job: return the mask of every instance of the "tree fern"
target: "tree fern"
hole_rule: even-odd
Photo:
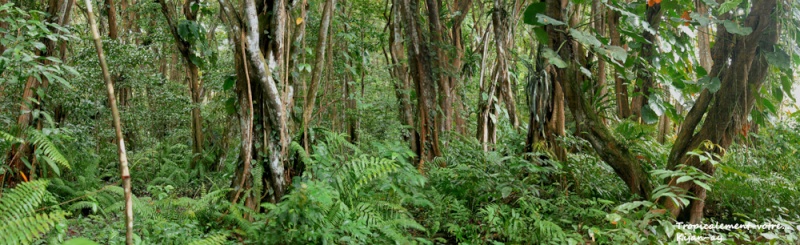
[[[5,244],[30,244],[43,235],[49,232],[55,225],[64,221],[66,213],[59,210],[48,213],[41,213],[35,214],[36,210],[48,197],[52,197],[46,189],[48,182],[47,180],[39,180],[35,181],[21,183],[15,188],[5,193],[0,201],[0,243]]]

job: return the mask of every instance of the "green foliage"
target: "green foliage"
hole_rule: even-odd
[[[54,200],[47,190],[48,181],[44,180],[38,180],[30,182],[24,182],[2,194],[0,201],[0,240],[5,244],[31,244],[46,234],[57,225],[65,221],[67,213],[61,210],[57,210],[47,213],[42,213],[37,210],[43,203]]]
[[[303,178],[294,178],[291,192],[277,205],[267,204],[263,205],[269,212],[265,218],[268,220],[267,226],[258,231],[264,238],[260,240],[270,243],[361,243],[371,244],[391,242],[408,243],[421,240],[408,231],[425,231],[426,229],[414,220],[406,205],[430,205],[429,201],[415,193],[425,184],[422,178],[406,159],[412,155],[406,153],[390,151],[394,145],[373,145],[375,154],[368,155],[361,153],[362,149],[349,143],[342,135],[323,131],[326,139],[315,146],[310,162],[305,162],[310,170],[304,173]],[[351,159],[341,159],[347,155],[333,154],[342,151],[352,151],[359,155]]]

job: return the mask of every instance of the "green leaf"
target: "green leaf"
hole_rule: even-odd
[[[598,47],[602,46],[602,43],[593,35],[589,33],[588,33],[574,29],[570,29],[569,32],[572,37],[579,42],[587,46]]]
[[[99,245],[99,244],[95,242],[85,238],[76,238],[67,241],[62,244],[63,245]]]
[[[551,25],[558,26],[565,25],[567,24],[563,22],[543,14],[538,14],[537,17],[537,21],[543,25]]]
[[[705,16],[695,12],[692,12],[690,15],[691,18],[695,21],[701,26],[707,26],[711,23],[711,19]]]
[[[740,26],[736,23],[729,20],[726,20],[722,22],[727,31],[733,34],[744,35],[748,35],[752,32],[752,28],[748,27],[742,27]]]
[[[227,77],[226,78],[223,84],[223,90],[228,90],[232,89],[235,83],[236,77],[232,75]]]
[[[51,158],[47,157],[46,155],[42,155],[42,157],[41,158],[45,160],[45,161],[51,168],[56,174],[58,176],[60,176],[60,169]]]
[[[659,120],[659,116],[649,107],[651,106],[643,106],[641,109],[641,116],[643,121],[647,124],[651,124],[655,123]]]
[[[539,2],[541,3],[533,3],[528,6],[525,10],[523,18],[523,22],[527,24],[534,25],[543,25],[537,21],[537,15],[539,14],[543,14],[547,5],[543,2]]]
[[[784,51],[776,48],[776,51],[774,52],[765,53],[765,56],[769,64],[774,66],[782,70],[787,70],[791,69],[791,59],[789,55]]]
[[[701,89],[704,88],[708,89],[710,93],[716,93],[721,87],[721,83],[719,79],[720,78],[715,77],[711,78],[707,76],[698,80],[697,84],[701,86]]]
[[[677,184],[683,183],[684,182],[689,181],[693,179],[691,176],[683,176],[679,178],[676,181]]]
[[[720,5],[719,10],[718,8],[719,13],[725,13],[729,11],[733,10],[743,1],[741,0],[729,0],[724,3]]]
[[[549,63],[554,65],[559,68],[563,68],[562,69],[567,67],[567,63],[559,57],[559,56],[556,52],[549,48],[545,48],[544,50],[543,57],[547,59]]]
[[[34,47],[42,51],[45,51],[46,50],[46,46],[42,43],[37,41],[35,41],[31,43]]]
[[[767,109],[773,113],[777,113],[776,107],[775,106],[772,102],[765,98],[762,98],[761,101],[762,105],[764,105]]]
[[[511,187],[506,186],[501,189],[502,198],[506,198],[510,195],[513,190]]]
[[[549,43],[549,40],[550,42],[549,36],[546,31],[543,27],[538,27],[533,29],[535,35],[537,39],[540,43]]]
[[[791,91],[792,91],[792,87],[793,83],[791,79],[786,75],[785,74],[781,76],[781,78],[782,88],[784,92],[786,92],[792,100],[796,100],[793,95]]]
[[[708,184],[703,182],[699,180],[694,180],[693,183],[699,186],[708,191],[712,190],[711,189],[711,188]]]

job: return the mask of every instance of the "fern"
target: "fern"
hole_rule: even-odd
[[[190,243],[188,244],[191,245],[219,245],[224,244],[228,236],[227,234],[218,234],[207,237],[201,240],[197,240]]]
[[[4,194],[0,200],[0,220],[11,220],[24,218],[34,213],[35,209],[42,203],[46,195],[49,195],[46,189],[48,182],[47,180],[37,180],[35,181],[22,183],[10,191]]]
[[[65,156],[59,151],[55,145],[45,134],[40,131],[32,129],[28,131],[31,143],[37,147],[37,151],[41,151],[46,162],[50,164],[50,165],[56,173],[60,175],[60,171],[59,167],[54,164],[58,164],[61,168],[71,169],[71,166]]]
[[[5,193],[0,201],[0,243],[5,244],[30,244],[43,235],[47,233],[57,224],[65,221],[65,217],[67,213],[59,210],[48,213],[35,213],[37,208],[47,199],[52,197],[46,189],[48,182],[47,180],[38,180],[36,181],[21,183],[15,188]]]

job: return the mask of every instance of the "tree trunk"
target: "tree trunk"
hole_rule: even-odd
[[[634,97],[631,103],[631,109],[636,121],[641,118],[641,111],[643,107],[648,106],[649,97],[652,93],[651,89],[655,89],[655,76],[651,69],[656,50],[657,38],[660,24],[662,17],[662,12],[660,3],[654,3],[653,5],[646,8],[646,19],[653,31],[651,32],[646,30],[643,35],[646,41],[642,43],[642,46],[640,56],[648,62],[647,67],[639,62],[635,67],[637,74],[637,83],[634,90]]]
[[[632,114],[629,102],[628,87],[625,81],[622,77],[624,75],[615,71],[614,77],[615,93],[618,117],[621,119],[629,118]],[[611,45],[620,47],[622,46],[620,34],[618,27],[619,25],[620,14],[612,9],[608,9],[608,25],[611,42]]]
[[[389,42],[391,58],[387,63],[391,64],[391,74],[395,79],[394,83],[395,94],[398,101],[399,109],[399,118],[401,123],[406,129],[403,134],[403,140],[410,143],[411,150],[418,153],[418,136],[416,132],[413,128],[414,124],[413,109],[410,96],[411,85],[408,72],[408,66],[403,62],[406,58],[404,52],[402,29],[401,21],[402,21],[400,10],[398,4],[392,4],[391,15],[389,22]]]
[[[109,33],[108,31],[109,37],[110,39],[115,40],[118,38],[118,32],[117,19],[116,8],[114,2],[114,0],[105,0],[105,6],[107,11],[108,19]]]
[[[42,110],[45,101],[35,92],[41,88],[46,91],[49,81],[46,77],[42,76],[40,83],[35,77],[31,76],[27,80],[24,87],[20,107],[21,114],[17,117],[17,125],[20,130],[19,138],[24,138],[24,133],[27,128],[39,124],[39,118],[34,118],[32,111],[37,110]],[[34,162],[33,156],[34,150],[30,142],[26,141],[15,146],[12,146],[10,150],[6,155],[6,162],[10,168],[9,174],[12,178],[7,182],[11,188],[22,179],[20,175],[27,171],[27,176],[34,176],[33,169],[24,170],[25,165],[23,159]],[[46,11],[48,17],[45,21],[50,23],[61,24],[64,20],[61,15],[67,13],[61,10],[68,8],[69,1],[57,0],[49,0]],[[38,55],[42,57],[55,56],[56,52],[56,45],[55,41],[48,38],[43,38],[39,41],[45,45],[45,51],[37,51]],[[40,63],[45,66],[49,65],[53,62],[46,59],[41,59]],[[52,33],[58,30],[51,29]],[[39,131],[42,126],[38,126]]]
[[[528,132],[526,139],[525,152],[535,152],[538,147],[543,147],[552,152],[559,161],[566,161],[566,150],[558,144],[557,138],[565,136],[565,121],[564,92],[560,84],[553,77],[557,75],[556,71],[553,66],[544,66],[544,59],[541,54],[542,47],[540,46],[535,69],[532,69],[535,73],[528,78],[528,84],[526,89],[528,98],[529,117]],[[535,144],[542,144],[538,146]]]
[[[580,70],[581,64],[585,64],[587,60],[584,49],[565,32],[558,30],[549,24],[545,28],[550,38],[549,47],[557,51],[563,60],[569,61],[567,68],[561,69],[552,66],[548,69],[553,69],[552,79],[561,85],[564,91],[564,99],[573,116],[576,123],[576,128],[582,132],[576,134],[587,141],[604,161],[612,167],[617,175],[626,183],[632,193],[649,200],[651,188],[648,177],[642,165],[628,149],[626,145],[622,144],[615,139],[611,132],[602,122],[602,117],[593,108],[588,99],[584,98],[581,90],[582,82],[589,80]],[[578,11],[574,6],[567,8],[569,0],[547,0],[546,15],[555,19],[570,23],[570,26],[576,26],[578,20],[577,15]],[[572,15],[570,19],[565,18]]]
[[[438,135],[438,131],[435,127],[436,118],[435,101],[435,88],[433,80],[433,74],[431,70],[433,66],[429,56],[430,55],[428,43],[423,40],[421,29],[418,22],[419,0],[399,0],[405,26],[408,49],[409,62],[411,69],[412,78],[414,79],[418,105],[418,118],[417,116],[419,135],[419,152],[416,153],[420,157],[418,167],[421,171],[423,167],[422,161],[425,160],[431,161],[434,156],[441,156]]]
[[[257,6],[254,0],[245,0],[242,19],[232,17],[230,10],[235,9],[230,4],[219,0],[233,35],[241,36],[245,60],[246,74],[237,73],[237,83],[249,82],[240,87],[245,87],[248,83],[252,91],[252,100],[254,105],[253,114],[258,116],[254,118],[252,125],[243,126],[242,131],[253,132],[252,146],[261,145],[252,152],[257,156],[265,156],[264,186],[269,186],[272,190],[272,195],[265,195],[263,200],[253,200],[257,203],[265,201],[278,202],[286,191],[286,173],[283,168],[287,159],[289,144],[291,140],[288,129],[287,105],[282,99],[278,85],[282,79],[280,72],[282,71],[285,50],[283,46],[288,38],[285,34],[287,17],[285,0],[277,0],[266,6],[262,1]],[[237,179],[247,178],[246,165],[239,165],[237,169]],[[254,125],[263,125],[260,131],[254,132]],[[279,10],[269,16],[270,10]],[[240,106],[248,106],[247,103],[240,103]],[[239,93],[240,98],[244,94]]]
[[[722,24],[718,24],[715,44],[711,52],[713,63],[709,76],[717,75],[722,85],[716,94],[704,89],[686,117],[668,158],[668,168],[677,169],[680,164],[695,167],[708,174],[714,176],[714,166],[708,162],[700,162],[697,157],[686,155],[687,152],[697,149],[714,153],[722,157],[747,120],[755,101],[755,96],[765,81],[769,67],[764,54],[774,51],[780,32],[778,20],[781,16],[775,16],[777,0],[763,0],[752,4],[752,8],[743,22],[743,26],[752,28],[753,32],[746,36],[741,36],[729,33]],[[678,220],[698,223],[702,221],[706,190],[690,181],[677,184],[673,178],[667,183],[682,192],[687,192],[695,196],[699,200],[692,200],[688,203],[675,203],[668,199],[663,200],[666,207]],[[722,20],[732,18],[727,12],[718,18]],[[696,129],[702,118],[706,118],[698,132]],[[711,148],[706,142],[714,144]]]
[[[177,48],[183,59],[186,69],[186,73],[188,80],[188,84],[190,91],[192,105],[191,116],[192,148],[193,155],[190,167],[192,169],[196,168],[197,163],[201,161],[202,157],[204,140],[202,128],[202,117],[200,108],[202,99],[201,84],[198,64],[195,64],[191,58],[199,56],[195,53],[192,43],[182,38],[178,31],[172,8],[167,5],[166,0],[158,0],[161,6],[161,10],[167,21],[168,27],[175,41]],[[185,16],[188,21],[197,21],[197,11],[191,7],[192,3],[197,0],[189,0],[184,3],[183,11]]]
[[[498,100],[502,99],[506,106],[510,122],[514,128],[518,128],[519,124],[516,113],[516,106],[513,91],[509,77],[508,56],[508,49],[512,47],[513,41],[513,37],[509,35],[511,33],[509,24],[508,13],[505,9],[505,1],[501,0],[495,0],[494,3],[495,6],[492,12],[492,16],[493,30],[495,38],[496,50],[496,61],[497,69],[495,74],[492,78],[496,86],[498,86],[497,93]],[[494,122],[495,125],[499,122]],[[496,132],[491,133],[496,135]]]
[[[442,25],[439,16],[439,2],[432,0],[425,0],[428,16],[430,39],[431,47],[436,55],[431,55],[433,60],[430,62],[432,66],[432,78],[436,80],[438,86],[436,86],[438,97],[438,105],[441,110],[441,115],[439,115],[434,123],[438,134],[452,130],[452,111],[451,88],[447,74],[449,61],[447,56],[441,47],[444,43]]]
[[[117,109],[113,83],[104,57],[101,39],[94,20],[94,16],[92,12],[92,1],[86,0],[87,12],[88,20],[90,24],[95,46],[100,62],[103,75],[107,89],[107,94],[112,112],[118,149],[120,163],[121,179],[123,180],[125,205],[126,241],[127,245],[133,245],[133,207],[130,175],[128,167],[128,163],[122,129],[119,111]]]
[[[463,102],[461,99],[459,91],[464,86],[460,86],[459,81],[468,81],[463,75],[461,71],[463,65],[462,61],[464,54],[464,49],[461,25],[466,18],[470,8],[472,6],[473,0],[456,0],[454,4],[450,5],[454,8],[449,12],[453,13],[458,12],[459,14],[452,20],[453,24],[451,31],[451,44],[455,50],[455,54],[452,60],[453,73],[458,75],[451,77],[448,85],[451,92],[450,97],[452,102],[453,108],[451,115],[454,121],[452,127],[456,129],[460,134],[467,134],[466,120],[462,114],[464,114]]]
[[[306,96],[304,103],[303,116],[303,141],[306,152],[309,152],[310,138],[309,139],[308,128],[315,105],[317,87],[322,77],[322,73],[325,62],[326,49],[328,45],[327,40],[328,40],[327,36],[330,28],[333,12],[332,10],[336,4],[336,0],[327,0],[324,7],[320,28],[316,53],[316,57],[312,74],[312,78]]]

